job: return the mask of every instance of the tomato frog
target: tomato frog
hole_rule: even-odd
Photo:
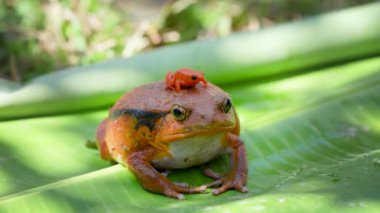
[[[177,70],[173,75],[173,73],[169,71],[166,76],[166,86],[171,89],[175,90],[177,92],[181,91],[181,87],[187,88],[192,87],[193,87],[200,82],[202,82],[203,86],[207,88],[207,82],[204,77],[204,73],[202,72],[192,70],[187,68],[182,68],[184,69]]]
[[[211,193],[218,195],[230,189],[234,189],[243,192],[247,192],[247,165],[245,145],[239,137],[240,129],[239,120],[229,95],[218,87],[210,83],[206,88],[199,85],[176,92],[168,88],[164,80],[138,87],[121,97],[110,110],[108,118],[102,121],[97,130],[97,145],[104,160],[113,160],[129,168],[144,188],[152,192],[160,193],[172,198],[185,199],[183,194],[196,193],[202,193],[208,188],[215,188]],[[181,169],[204,164],[224,154],[230,154],[231,169],[228,173],[223,175],[215,172],[209,168],[203,167],[203,173],[215,180],[210,183],[200,186],[190,186],[186,184],[173,182],[163,173],[159,170]]]

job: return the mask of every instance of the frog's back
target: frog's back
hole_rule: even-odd
[[[220,96],[226,96],[227,94],[217,86],[210,84],[207,88],[203,88],[201,85],[197,85],[193,88],[189,88],[176,92],[166,87],[165,81],[160,81],[155,83],[145,85],[138,87],[131,91],[127,93],[122,97],[119,100],[114,106],[111,110],[134,109],[139,109],[147,111],[169,111],[173,104],[174,103],[190,106],[194,104],[198,104],[197,108],[207,108],[210,102],[215,101],[220,99]],[[210,100],[208,101],[198,101],[200,100]]]

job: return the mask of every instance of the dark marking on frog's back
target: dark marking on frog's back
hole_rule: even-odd
[[[148,127],[151,132],[153,130],[158,119],[165,116],[165,115],[169,113],[170,112],[155,112],[138,109],[119,109],[121,110],[116,110],[110,115],[111,119],[115,119],[121,116],[126,115],[137,119],[137,123],[136,124],[135,129],[138,129],[139,127],[144,126]]]

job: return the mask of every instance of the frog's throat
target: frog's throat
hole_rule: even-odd
[[[196,130],[180,132],[178,133],[166,135],[160,135],[156,136],[156,142],[158,141],[160,142],[169,143],[180,139],[197,136],[206,135],[211,135],[220,132],[227,132],[232,131],[235,127],[235,125],[230,125],[232,126],[217,127],[209,128],[204,128]]]

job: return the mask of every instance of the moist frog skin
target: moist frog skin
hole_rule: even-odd
[[[102,121],[97,130],[97,143],[101,157],[105,160],[113,160],[129,168],[134,174],[142,186],[149,191],[163,194],[169,197],[180,199],[185,199],[183,194],[202,193],[209,187],[215,188],[211,193],[218,195],[230,189],[234,189],[244,193],[248,191],[245,186],[247,182],[247,164],[245,147],[243,141],[239,138],[240,128],[239,120],[229,95],[218,87],[208,82],[207,87],[197,84],[192,87],[175,91],[167,87],[164,81],[140,86],[122,96],[110,110],[108,118]],[[187,168],[204,164],[224,154],[229,154],[231,159],[230,171],[223,175],[215,172],[208,168],[204,168],[204,174],[214,179],[214,181],[201,186],[188,186],[187,184],[175,183],[169,180],[164,173],[160,173],[158,170]]]

